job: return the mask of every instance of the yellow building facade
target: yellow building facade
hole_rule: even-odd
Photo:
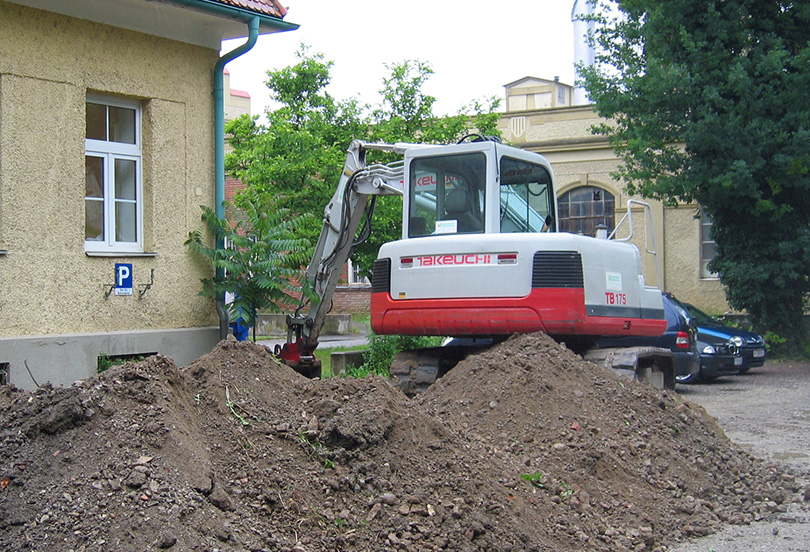
[[[200,228],[201,205],[215,207],[215,107],[212,91],[221,38],[248,34],[247,24],[231,17],[244,15],[225,6],[212,13],[187,9],[190,2],[98,2],[94,13],[71,13],[86,3],[0,2],[0,295],[0,378],[25,389],[46,383],[65,384],[96,373],[98,357],[164,353],[183,366],[209,351],[219,338],[218,320],[211,300],[199,296],[201,278],[210,275],[210,266],[190,253],[184,243],[189,231]],[[122,20],[152,31],[144,32],[120,26]],[[138,19],[128,11],[138,7]]]

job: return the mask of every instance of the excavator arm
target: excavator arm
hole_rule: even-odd
[[[320,333],[331,305],[331,301],[341,273],[355,245],[361,241],[355,239],[361,224],[365,221],[368,229],[372,217],[374,201],[377,195],[402,195],[404,191],[403,176],[403,161],[399,160],[388,164],[377,164],[367,165],[365,157],[368,150],[386,151],[402,154],[411,147],[421,147],[413,144],[389,144],[369,143],[355,140],[349,146],[345,163],[336,191],[324,210],[323,226],[310,263],[306,271],[304,285],[311,289],[311,294],[304,293],[300,303],[293,314],[287,316],[287,342],[282,346],[277,346],[275,353],[285,363],[305,375],[312,377],[320,375],[320,363],[314,357]]]

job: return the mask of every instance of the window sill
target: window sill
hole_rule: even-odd
[[[156,257],[158,253],[154,252],[116,252],[112,251],[108,252],[96,251],[85,251],[86,256],[91,257]]]

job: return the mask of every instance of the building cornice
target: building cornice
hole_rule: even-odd
[[[0,0],[67,16],[219,50],[223,40],[248,37],[247,23],[254,18],[259,17],[259,34],[267,34],[298,29],[298,25],[286,22],[263,11],[211,0]]]

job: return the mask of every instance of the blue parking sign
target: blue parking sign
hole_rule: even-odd
[[[116,263],[115,268],[115,295],[132,295],[133,291],[133,287],[132,264],[128,263]]]

